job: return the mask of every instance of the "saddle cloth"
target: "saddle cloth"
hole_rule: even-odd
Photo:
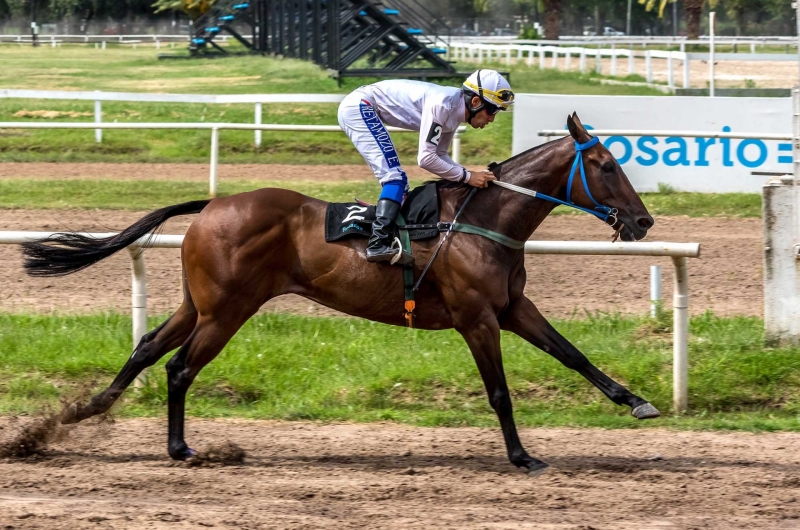
[[[439,206],[437,181],[432,181],[424,184],[412,190],[408,195],[401,209],[401,214],[406,223],[398,222],[398,227],[407,229],[411,240],[419,240],[437,237],[440,231],[438,226],[439,218]],[[349,237],[370,237],[372,223],[375,219],[376,206],[354,203],[328,203],[325,220],[325,242],[330,242]]]

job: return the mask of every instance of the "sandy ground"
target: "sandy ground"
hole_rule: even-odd
[[[516,470],[507,460],[499,429],[449,428],[420,428],[383,424],[359,425],[189,420],[186,436],[200,446],[232,440],[247,451],[243,464],[234,466],[194,467],[171,462],[166,454],[164,421],[141,419],[98,425],[82,425],[42,455],[24,460],[0,459],[0,527],[11,530],[51,529],[314,528],[413,528],[618,530],[623,529],[785,529],[800,527],[800,434],[688,433],[653,429],[630,431],[547,429],[525,429],[520,434],[529,451],[552,465],[547,473],[534,479]],[[20,421],[0,417],[0,435],[17,429]]]
[[[209,178],[209,164],[151,164],[129,163],[120,164],[108,163],[0,163],[0,179],[51,180],[103,180],[107,179],[133,181],[140,180],[169,180],[207,182]],[[297,180],[326,182],[335,181],[357,181],[375,178],[366,164],[329,166],[324,165],[240,164],[220,164],[218,168],[218,179],[223,180],[235,180],[252,181],[265,180],[282,181]],[[416,166],[409,166],[405,171],[411,179],[430,179],[432,175]]]

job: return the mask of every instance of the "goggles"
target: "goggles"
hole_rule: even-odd
[[[466,86],[476,91],[481,99],[485,103],[485,108],[488,114],[493,115],[497,114],[500,110],[506,110],[507,105],[514,101],[514,92],[508,89],[503,89],[499,91],[491,91],[482,87],[479,70],[477,73],[477,87],[471,83],[465,82]]]

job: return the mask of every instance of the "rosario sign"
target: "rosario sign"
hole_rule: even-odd
[[[620,96],[575,96],[520,94],[515,101],[513,150],[514,154],[553,139],[538,136],[538,131],[548,129],[565,129],[566,116],[576,110],[587,128],[605,129],[786,133],[791,133],[791,98],[638,97]],[[730,139],[639,136],[611,136],[600,139],[615,156],[638,191],[654,191],[661,182],[683,191],[722,192],[760,192],[767,177],[751,174],[755,172],[792,172],[791,142],[755,139]]]

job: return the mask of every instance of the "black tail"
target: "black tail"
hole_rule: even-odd
[[[165,207],[150,213],[115,236],[98,239],[74,233],[60,233],[48,238],[23,244],[24,268],[29,275],[36,277],[63,276],[82,270],[127,247],[143,236],[157,229],[170,218],[180,215],[200,213],[212,200],[208,199],[188,202]]]

